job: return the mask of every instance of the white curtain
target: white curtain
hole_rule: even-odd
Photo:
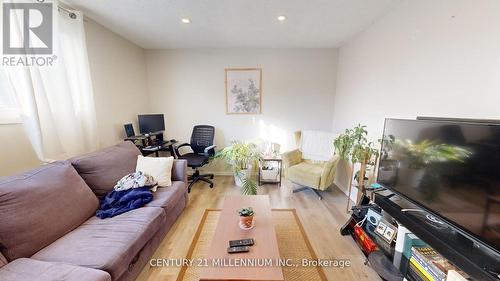
[[[83,15],[77,11],[73,11],[77,18],[70,18],[67,11],[54,12],[54,53],[57,57],[52,66],[38,67],[34,66],[28,67],[15,66],[6,69],[18,101],[20,108],[22,122],[35,151],[40,160],[47,162],[70,157],[79,154],[94,150],[98,147],[98,140],[96,118],[91,80],[86,47],[83,20]]]

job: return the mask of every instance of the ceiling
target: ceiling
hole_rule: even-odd
[[[147,49],[191,48],[328,48],[337,47],[357,33],[365,29],[397,4],[401,0],[65,0],[69,5],[84,12],[87,17],[92,19],[140,46]],[[190,18],[192,22],[188,25],[181,22],[182,17]],[[280,15],[285,15],[288,19],[282,22],[276,19]]]

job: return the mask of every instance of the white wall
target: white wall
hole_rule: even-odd
[[[334,106],[333,131],[338,132],[359,123],[367,125],[372,139],[381,139],[384,118],[414,118],[418,116],[434,116],[500,119],[500,1],[494,0],[471,1],[467,0],[408,0],[403,2],[372,26],[351,40],[339,49],[339,57],[336,96]],[[348,183],[348,172],[344,169],[340,169],[335,182],[346,193]],[[357,191],[354,187],[350,198],[356,198]]]
[[[331,130],[331,123],[334,95],[336,70],[336,51],[332,49],[307,50],[257,49],[252,50],[232,49],[208,49],[202,50],[187,49],[183,50],[155,50],[147,51],[147,60],[151,108],[152,112],[165,112],[168,137],[174,137],[181,140],[189,140],[193,124],[212,124],[218,128],[218,145],[224,145],[233,140],[248,140],[260,137],[273,139],[280,142],[287,147],[291,147],[292,132],[301,129],[312,129]],[[262,68],[262,114],[254,115],[226,115],[225,103],[224,68],[257,67]]]
[[[97,23],[90,20],[85,23],[89,61],[91,71],[101,148],[121,142],[125,136],[123,125],[127,123],[132,123],[138,132],[137,121],[137,114],[148,111],[149,103],[145,57],[145,50],[123,38]]]
[[[385,117],[414,118],[418,116],[440,116],[500,119],[500,1],[494,0],[422,0],[414,1],[408,0],[401,3],[381,20],[340,48],[336,94],[333,124],[334,131],[339,131],[358,123],[366,124],[373,137],[380,138]]]
[[[14,174],[21,171],[35,167],[41,164],[37,157],[25,132],[21,124],[0,124],[0,138],[1,142],[0,151],[0,177]]]
[[[250,140],[260,138],[282,143],[282,151],[295,146],[292,133],[297,130],[306,129],[331,130],[331,121],[333,117],[333,103],[335,88],[337,54],[336,49],[188,49],[181,50],[155,50],[147,51],[147,68],[150,93],[151,111],[166,114],[166,137],[188,142],[194,124],[210,124],[216,127],[216,144],[221,148],[233,140]],[[262,68],[262,115],[226,115],[225,102],[224,68],[238,68],[238,67],[249,68],[257,67]]]
[[[98,127],[100,135],[100,146],[107,146],[117,143],[123,139],[124,133],[123,124],[129,122],[137,120],[137,114],[148,111],[149,104],[146,75],[145,54],[143,49],[126,40],[102,26],[88,19],[85,24],[88,54],[93,85]],[[0,149],[0,176],[10,175],[41,165],[34,152],[21,124],[0,125],[0,138],[2,142]]]

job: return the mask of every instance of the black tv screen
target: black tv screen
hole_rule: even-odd
[[[144,114],[142,115],[138,115],[138,117],[140,133],[144,134],[156,132],[163,131],[165,130],[164,115],[162,114]]]
[[[420,205],[489,245],[497,251],[500,251],[500,125],[492,123],[481,123],[449,121],[386,119],[378,172],[378,182],[385,187]]]

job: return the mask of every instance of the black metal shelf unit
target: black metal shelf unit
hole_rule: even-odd
[[[500,273],[500,255],[493,250],[484,245],[454,226],[447,223],[447,230],[437,229],[423,221],[422,218],[411,212],[403,212],[401,204],[395,202],[394,197],[375,194],[375,203],[391,216],[413,233],[432,247],[438,252],[476,280],[489,280],[496,281],[500,280],[498,273]],[[398,200],[405,200],[400,198]]]

